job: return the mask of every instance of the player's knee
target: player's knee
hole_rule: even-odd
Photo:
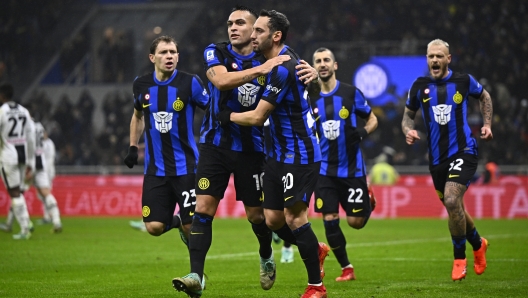
[[[347,219],[348,225],[353,228],[358,230],[364,228],[365,218],[361,217],[352,217]]]
[[[445,196],[443,202],[445,207],[448,211],[452,210],[456,210],[460,205],[460,204],[457,198],[453,196]]]
[[[153,236],[159,236],[163,234],[164,232],[164,224],[160,222],[148,222],[144,224],[148,233]]]

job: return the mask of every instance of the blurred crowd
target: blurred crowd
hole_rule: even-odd
[[[359,41],[364,42],[395,41],[401,43],[397,54],[425,55],[427,45],[421,41],[441,38],[449,42],[453,58],[450,69],[471,74],[490,92],[494,105],[493,131],[495,139],[488,143],[479,142],[482,164],[492,161],[500,165],[528,164],[528,38],[528,23],[524,19],[528,12],[528,2],[512,0],[493,0],[476,3],[469,0],[428,1],[424,0],[379,1],[355,0],[321,1],[288,1],[271,0],[243,3],[256,8],[274,9],[285,13],[292,23],[286,43],[308,60],[311,56],[303,50],[313,43]],[[47,94],[34,94],[30,101],[30,110],[40,117],[58,147],[58,165],[120,165],[128,147],[129,122],[133,106],[131,95],[118,92],[109,93],[104,100],[104,129],[96,134],[92,133],[94,101],[89,91],[85,91],[80,99],[72,99],[63,94],[54,109]],[[27,5],[28,0],[8,1],[7,9],[0,12],[0,81],[18,73],[35,58],[35,47],[44,37],[61,7],[75,0],[37,1],[38,5]],[[395,150],[391,162],[396,165],[427,165],[426,141],[407,147],[400,126],[406,98],[401,98],[398,103],[373,108],[379,120],[379,129],[362,143],[367,160],[373,161],[387,145]],[[226,20],[234,1],[216,0],[214,6],[206,4],[202,16],[196,19],[188,34],[178,41],[180,54],[178,69],[197,74],[206,82],[203,66],[203,49],[210,43],[227,40]],[[106,30],[100,34],[103,42],[97,51],[97,62],[104,65],[103,82],[126,82],[138,74],[128,73],[133,62],[122,60],[122,43],[129,43],[126,34],[115,44],[115,31]],[[482,123],[478,100],[469,103],[469,124],[477,137]],[[139,68],[142,72],[153,69],[145,58]],[[346,57],[340,57],[338,63],[347,64]],[[200,124],[202,118],[198,117],[195,126]],[[418,130],[424,131],[420,120]],[[124,48],[133,49],[129,44],[125,44]]]

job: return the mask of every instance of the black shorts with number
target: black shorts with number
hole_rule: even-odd
[[[371,211],[370,201],[366,177],[344,178],[332,177],[320,175],[315,190],[315,201],[314,208],[315,212],[324,214],[333,213],[338,213],[340,205],[345,211],[347,216],[356,217],[366,217],[370,215]]]
[[[450,181],[459,183],[468,187],[476,172],[478,164],[478,156],[471,154],[459,154],[452,157],[445,162],[431,168],[430,171],[435,188],[440,199],[443,200],[443,196],[446,182]]]
[[[176,206],[178,203],[180,216],[183,224],[187,224],[192,222],[192,216],[194,213],[196,201],[194,185],[195,185],[195,174],[190,174],[179,176],[160,176],[144,175],[142,202],[142,213],[144,222],[150,222],[154,221],[161,222],[167,225],[173,224],[172,222]]]
[[[229,150],[214,146],[208,145],[200,145],[199,159],[196,177],[196,193],[200,195],[210,195],[216,197],[223,198],[228,185],[231,174],[234,176],[234,185],[236,192],[236,201],[243,201],[244,205],[251,207],[261,206],[262,202],[262,181],[264,158],[264,153],[258,152],[241,152]]]
[[[264,201],[262,204],[263,208],[274,210],[283,210],[287,207],[293,206],[296,202],[300,201],[304,202],[308,206],[319,175],[320,162],[305,165],[289,164],[280,163],[273,159],[267,159],[265,168],[264,183]]]

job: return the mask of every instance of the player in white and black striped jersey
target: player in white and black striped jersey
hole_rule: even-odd
[[[0,168],[2,179],[11,198],[11,209],[20,226],[21,230],[19,234],[12,235],[14,239],[29,239],[31,235],[30,229],[32,225],[29,216],[25,199],[21,189],[28,166],[31,169],[35,162],[34,126],[29,113],[27,109],[14,101],[13,100],[14,89],[12,85],[8,83],[4,83],[0,85],[0,103],[2,104],[0,108]],[[1,224],[0,229],[9,232],[11,231],[11,225]]]

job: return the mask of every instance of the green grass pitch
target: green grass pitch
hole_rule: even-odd
[[[171,279],[189,273],[188,253],[176,229],[157,238],[128,227],[128,221],[135,218],[63,218],[63,234],[50,234],[51,226],[37,226],[30,241],[14,241],[9,234],[0,232],[0,297],[187,297],[172,288]],[[480,234],[489,239],[488,267],[484,275],[478,276],[473,271],[473,256],[468,243],[468,275],[462,282],[451,282],[452,248],[446,220],[434,219],[398,219],[394,220],[371,220],[363,230],[353,230],[340,221],[348,242],[347,251],[357,276],[357,281],[338,283],[333,280],[340,274],[339,264],[331,253],[325,264],[326,276],[324,282],[330,297],[528,297],[528,220],[475,220]],[[258,244],[246,219],[215,219],[213,223],[213,243],[207,257],[205,270],[209,277],[203,297],[299,297],[306,287],[307,275],[297,250],[293,264],[277,264],[277,281],[270,291],[260,289]],[[311,219],[315,231],[320,241],[326,241],[321,219]],[[280,259],[280,245],[273,244],[276,261]]]

